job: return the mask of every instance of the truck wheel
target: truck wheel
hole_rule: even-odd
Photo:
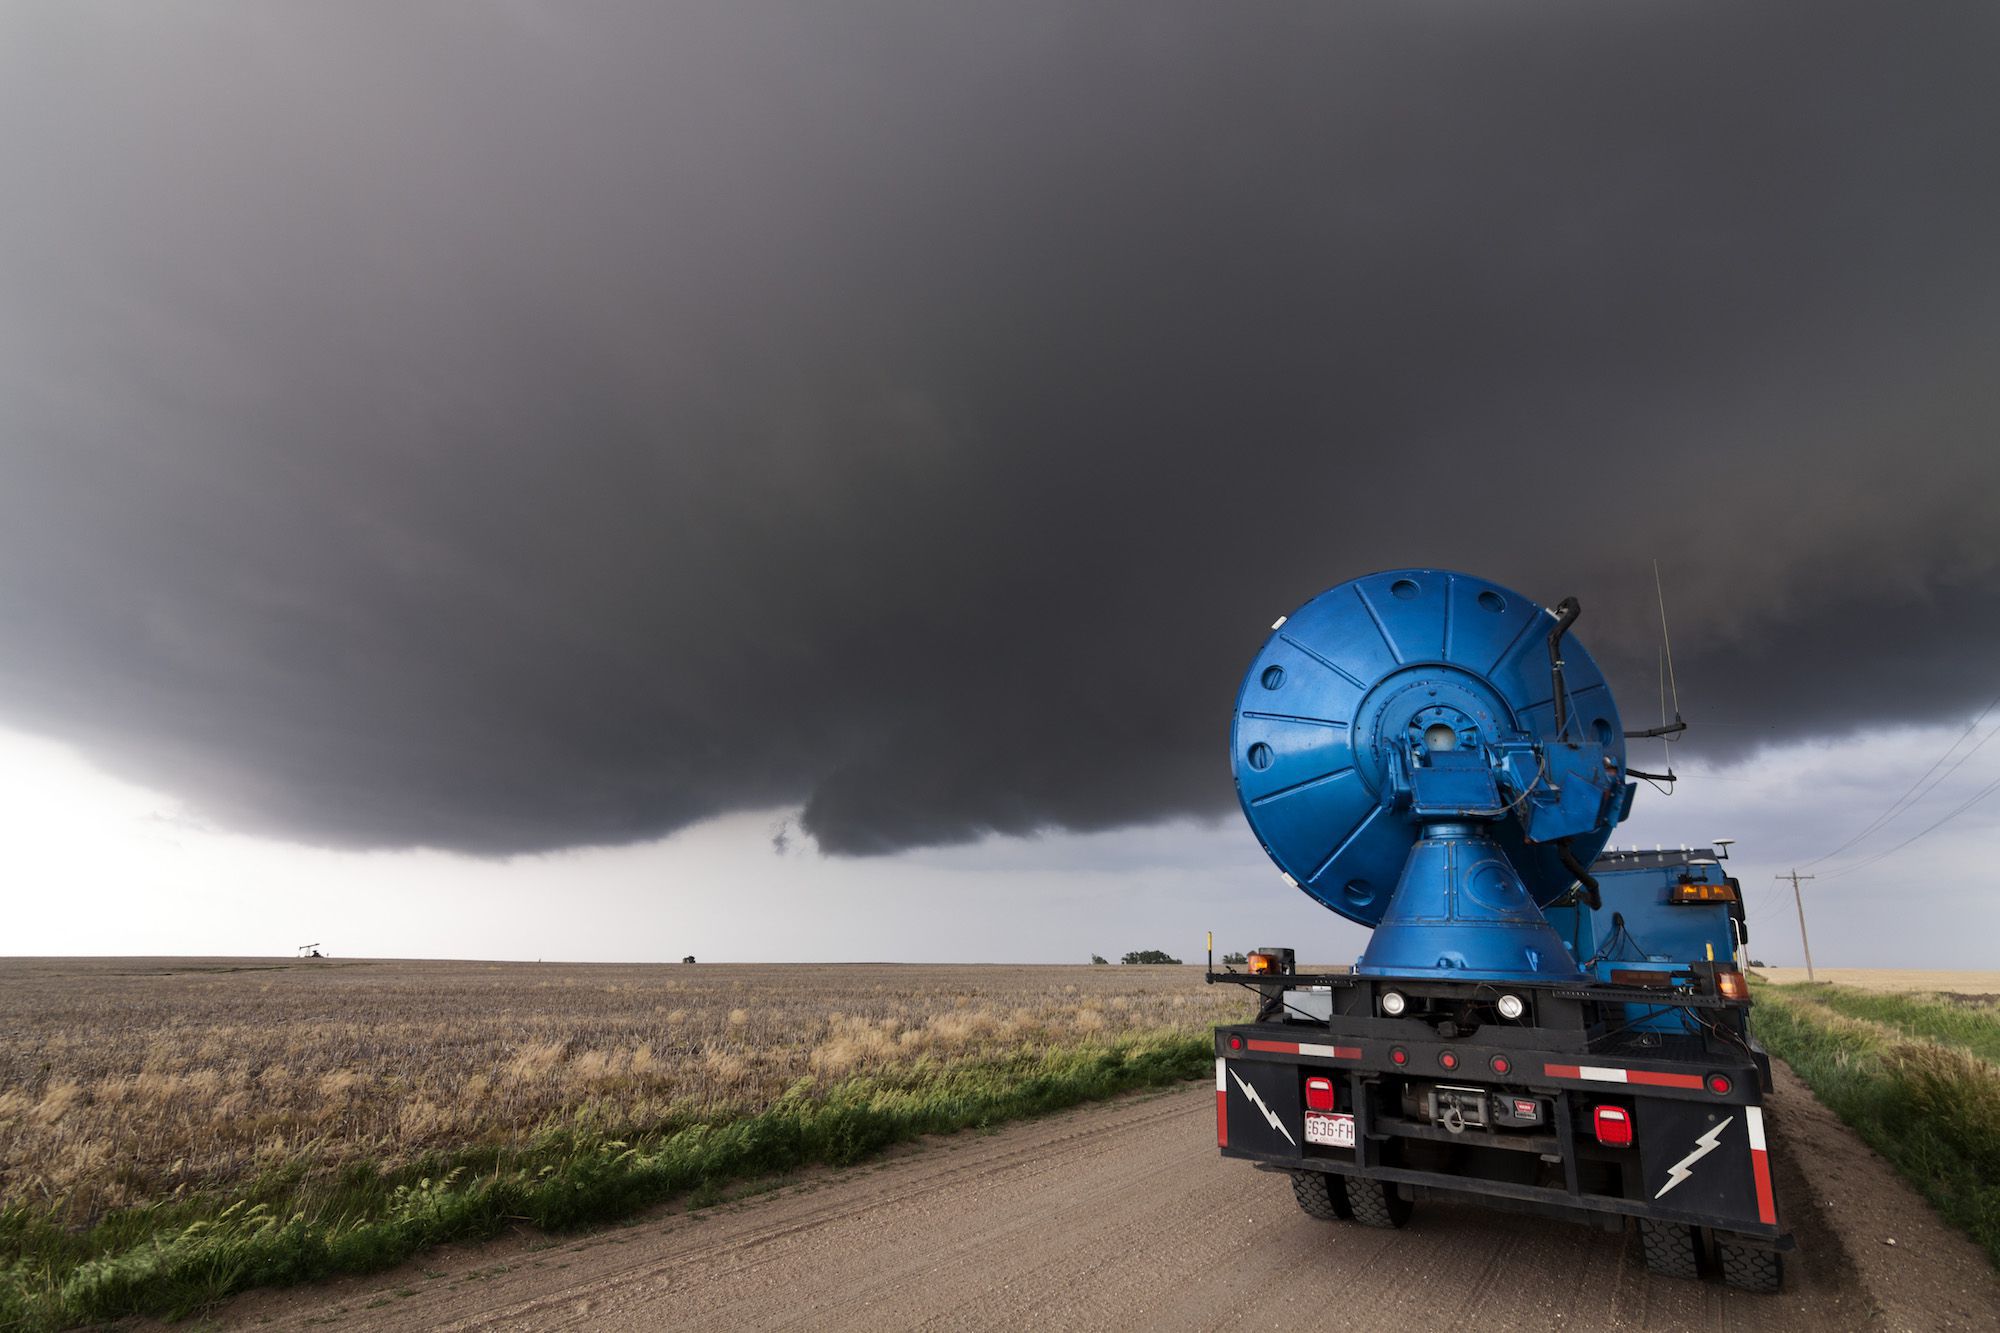
[[[1748,1292],[1758,1294],[1775,1294],[1781,1289],[1783,1273],[1783,1255],[1776,1252],[1749,1248],[1717,1236],[1716,1249],[1726,1285]]]
[[[1651,1272],[1676,1278],[1695,1278],[1698,1274],[1698,1255],[1694,1229],[1688,1225],[1640,1219],[1639,1226],[1646,1266]]]
[[[1344,1181],[1341,1177],[1328,1173],[1310,1170],[1292,1170],[1290,1174],[1293,1192],[1300,1208],[1308,1215],[1323,1220],[1346,1220],[1352,1217]]]
[[[1347,1182],[1346,1192],[1353,1219],[1365,1225],[1381,1228],[1401,1228],[1409,1221],[1413,1211],[1413,1202],[1401,1196],[1392,1183],[1351,1177]]]

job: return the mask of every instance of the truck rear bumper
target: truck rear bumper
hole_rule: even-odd
[[[1661,1060],[1610,1060],[1524,1046],[1377,1040],[1328,1034],[1318,1041],[1300,1041],[1297,1025],[1253,1024],[1216,1030],[1217,1130],[1221,1153],[1276,1170],[1312,1170],[1391,1183],[1407,1189],[1476,1197],[1511,1208],[1587,1221],[1632,1217],[1725,1230],[1755,1248],[1788,1249],[1772,1186],[1757,1064],[1751,1053],[1698,1068]],[[1319,1121],[1352,1119],[1353,1147],[1311,1141],[1308,1115]],[[1618,1143],[1621,1112],[1630,1142]]]

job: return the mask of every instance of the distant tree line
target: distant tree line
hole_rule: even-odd
[[[1122,964],[1164,964],[1179,965],[1181,960],[1158,950],[1144,950],[1125,953],[1121,959]]]

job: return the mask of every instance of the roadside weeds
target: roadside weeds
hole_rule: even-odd
[[[772,1106],[725,1122],[660,1127],[614,1137],[570,1127],[549,1133],[525,1148],[478,1150],[430,1158],[397,1172],[352,1166],[330,1181],[300,1170],[235,1199],[197,1198],[122,1210],[79,1232],[19,1206],[0,1214],[0,1331],[31,1333],[136,1314],[184,1317],[244,1289],[380,1271],[440,1243],[488,1238],[520,1223],[556,1233],[620,1218],[670,1198],[686,1195],[691,1206],[718,1200],[725,1183],[814,1164],[847,1165],[922,1135],[995,1125],[1200,1075],[1213,1057],[1207,1029],[1140,1034],[1111,1042],[1022,1050],[1000,1059],[958,1065],[926,1062],[821,1086],[803,1078]]]
[[[1756,1033],[1773,1055],[1785,1061],[1824,1104],[1888,1161],[1949,1221],[1966,1232],[2000,1267],[2000,1069],[1966,1045],[1938,1037],[1963,1034],[1976,1044],[1995,1020],[1987,1013],[1962,1024],[1946,1004],[1805,986],[1759,986]]]

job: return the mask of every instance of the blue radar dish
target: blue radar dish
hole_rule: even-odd
[[[1557,845],[1586,867],[1601,852],[1629,805],[1623,731],[1611,691],[1593,659],[1572,634],[1561,637],[1565,701],[1561,734],[1548,652],[1557,617],[1530,598],[1478,577],[1442,570],[1406,568],[1358,578],[1329,589],[1279,621],[1247,673],[1236,701],[1230,744],[1237,794],[1252,830],[1284,875],[1321,904],[1366,927],[1380,924],[1412,851],[1437,816],[1412,799],[1408,774],[1413,754],[1433,795],[1474,768],[1497,775],[1485,789],[1503,798],[1482,825],[1538,907],[1549,904],[1577,882]]]

